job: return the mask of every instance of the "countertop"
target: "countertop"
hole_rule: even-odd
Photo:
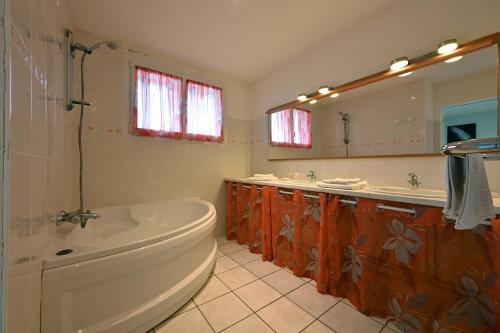
[[[407,203],[429,206],[440,207],[444,207],[445,202],[445,198],[437,197],[420,197],[405,195],[385,193],[375,192],[370,191],[368,188],[360,190],[351,190],[333,189],[320,187],[313,183],[308,184],[306,183],[290,183],[282,180],[266,181],[249,180],[248,178],[224,178],[225,181],[238,182],[242,183],[259,185],[276,186],[281,188],[298,189],[306,191],[327,193],[357,197],[383,200]],[[493,198],[493,202],[496,214],[500,214],[500,198]]]

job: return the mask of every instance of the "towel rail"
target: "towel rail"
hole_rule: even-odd
[[[500,137],[493,137],[491,138],[485,138],[468,140],[449,143],[442,146],[441,150],[442,154],[447,155],[453,156],[462,157],[467,154],[478,153],[482,153],[483,159],[492,160],[500,160]]]
[[[378,211],[389,210],[407,213],[411,216],[414,217],[416,217],[416,211],[415,209],[401,208],[402,207],[389,206],[381,203],[377,203],[379,204],[376,204],[376,210]]]

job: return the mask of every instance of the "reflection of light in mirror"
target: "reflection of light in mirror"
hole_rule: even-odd
[[[310,101],[309,100],[309,104],[316,104],[317,102],[318,101],[314,99]]]
[[[335,93],[329,96],[332,98],[336,98],[339,97],[340,94],[339,93]]]
[[[439,44],[437,52],[440,54],[445,54],[450,52],[454,50],[458,47],[458,43],[456,39],[449,39]]]
[[[411,72],[408,72],[398,75],[400,77],[405,77],[410,75],[414,72],[413,71],[409,71]]]
[[[391,61],[390,68],[393,71],[401,69],[405,67],[409,64],[409,61],[407,57],[400,57]]]
[[[455,56],[457,57],[453,57],[447,60],[445,60],[445,63],[452,63],[458,61],[464,57],[462,56]]]
[[[330,90],[328,86],[320,86],[318,92],[321,94],[325,94],[329,92]]]
[[[303,93],[302,93],[297,96],[297,100],[302,101],[306,100],[307,99],[307,95]]]
[[[416,97],[415,96],[411,96],[412,101],[413,100],[416,100]]]

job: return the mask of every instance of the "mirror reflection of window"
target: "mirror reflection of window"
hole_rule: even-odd
[[[281,147],[312,148],[311,117],[310,111],[301,109],[287,109],[270,114],[271,146]]]

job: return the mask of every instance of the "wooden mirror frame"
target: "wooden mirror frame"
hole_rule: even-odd
[[[295,100],[272,108],[266,111],[267,117],[271,114],[289,108],[294,108],[307,103],[313,99],[323,99],[335,93],[341,93],[396,76],[436,64],[457,56],[463,55],[495,45],[497,45],[497,99],[500,99],[500,31],[462,44],[458,48],[451,52],[444,54],[439,54],[435,51],[423,55],[409,60],[409,65],[399,70],[385,70],[335,87],[327,93],[323,94],[317,92],[307,95],[307,99],[301,101]],[[268,158],[269,161],[300,160],[337,159],[356,158],[371,158],[404,157],[439,156],[441,153],[420,153],[422,154],[373,155],[341,157],[315,157],[293,158]],[[498,116],[498,125],[497,130],[500,137],[500,102],[497,110]],[[271,135],[271,129],[268,119],[268,135],[270,141]]]

